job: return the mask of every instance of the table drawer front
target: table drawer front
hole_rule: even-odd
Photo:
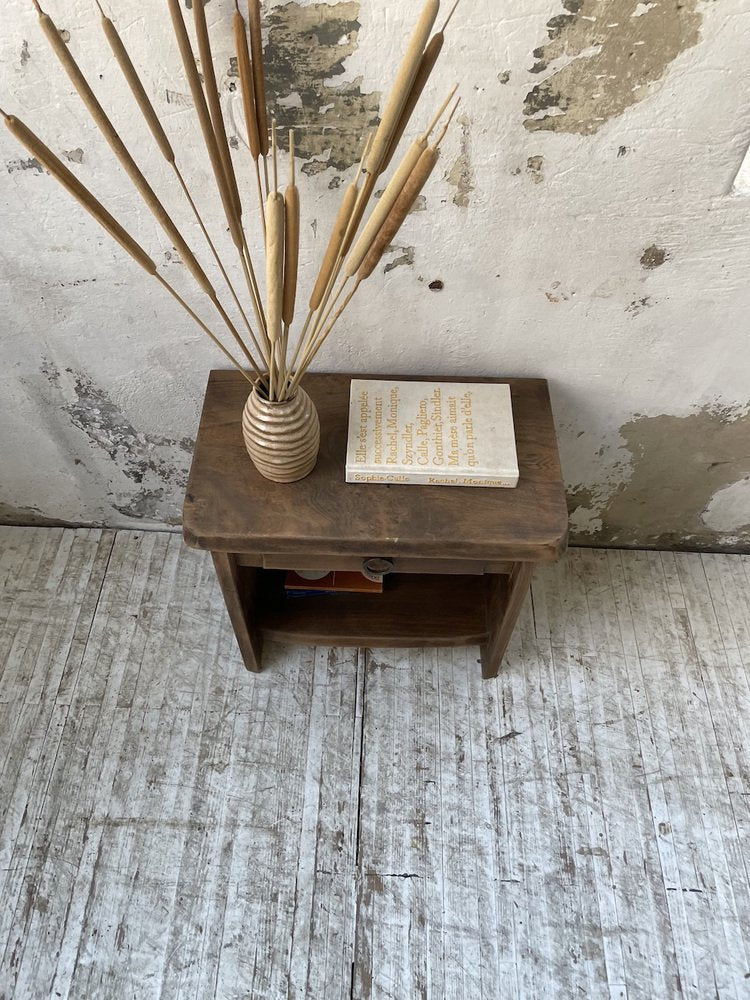
[[[510,564],[503,562],[485,563],[474,560],[457,560],[425,559],[395,556],[383,558],[392,565],[391,573],[478,575],[485,573],[510,573]],[[371,554],[365,556],[355,555],[314,555],[289,553],[262,556],[262,566],[266,569],[290,569],[308,571],[338,570],[351,571],[362,571],[364,564],[376,557]]]

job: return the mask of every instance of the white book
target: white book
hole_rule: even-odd
[[[351,381],[346,470],[346,482],[498,487],[508,488],[517,486],[519,475],[510,391],[508,384],[491,383],[416,382],[356,379]]]

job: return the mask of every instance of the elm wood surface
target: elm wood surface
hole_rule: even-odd
[[[529,589],[533,574],[533,563],[515,563],[508,575],[487,575],[486,614],[488,633],[486,642],[482,643],[481,655],[482,665],[482,674],[485,679],[493,678],[497,676],[514,628]]]
[[[312,644],[330,643],[343,646],[384,646],[397,647],[470,645],[483,643],[487,635],[483,578],[479,576],[401,575],[385,580],[383,594],[338,594],[291,598],[283,594],[283,573],[266,574],[270,579],[259,596],[264,635],[275,639]]]
[[[243,443],[240,423],[248,385],[238,372],[211,371],[184,505],[183,530],[188,545],[213,551],[278,553],[297,552],[454,559],[554,561],[564,549],[567,532],[567,513],[547,384],[543,379],[483,379],[466,376],[452,381],[505,381],[511,386],[521,480],[515,489],[504,489],[345,484],[344,478],[350,375],[309,374],[303,384],[317,407],[321,428],[321,447],[317,466],[306,479],[290,485],[273,484],[262,478],[249,461]]]
[[[258,580],[255,571],[241,570],[233,554],[216,551],[211,553],[214,566],[225,601],[227,609],[246,667],[255,673],[261,670],[262,640],[258,619],[254,611],[254,601]]]
[[[528,588],[535,563],[554,561],[564,548],[567,535],[567,513],[547,384],[541,379],[507,380],[511,387],[521,479],[516,490],[346,484],[344,478],[350,375],[310,375],[305,385],[316,405],[322,426],[319,464],[308,478],[285,486],[261,478],[246,456],[239,422],[247,393],[242,377],[232,372],[214,371],[210,375],[185,502],[184,535],[189,546],[211,549],[225,601],[248,670],[260,670],[264,636],[296,642],[376,646],[448,646],[481,644],[483,677],[496,677]],[[369,557],[392,559],[395,571],[382,595],[336,595],[299,599],[285,597],[282,575],[273,569],[314,567],[357,568]]]

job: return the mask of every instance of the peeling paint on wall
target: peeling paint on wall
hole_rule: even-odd
[[[384,269],[384,273],[388,273],[393,270],[401,266],[410,266],[414,264],[416,251],[414,246],[400,246],[392,245],[385,249],[385,254],[399,253],[399,256],[387,263]]]
[[[737,491],[738,483],[750,480],[750,409],[738,412],[713,405],[686,416],[637,416],[620,428],[630,460],[615,465],[616,483],[609,488],[577,486],[568,495],[576,542],[633,546],[715,548],[719,542],[737,547],[750,545],[750,507],[745,507],[744,518],[725,491]],[[725,515],[728,506],[738,519],[733,525]],[[719,529],[722,505],[725,512]]]
[[[632,300],[626,308],[625,312],[633,316],[637,316],[646,309],[650,308],[655,304],[652,300],[651,296],[647,295],[636,299]]]
[[[323,366],[380,371],[390,357],[404,373],[473,375],[526,372],[549,376],[571,502],[573,539],[581,543],[750,548],[750,478],[744,413],[750,369],[746,340],[750,232],[737,198],[722,197],[744,151],[743,92],[747,55],[743,33],[746,0],[552,0],[545,5],[466,4],[463,0],[425,98],[425,115],[461,79],[463,99],[443,148],[443,165],[376,272],[370,293],[356,298]],[[226,363],[161,291],[150,286],[43,173],[42,168],[0,128],[4,249],[2,410],[6,447],[0,486],[0,521],[154,526],[178,521],[191,446],[179,429],[194,433],[206,369]],[[365,91],[390,87],[420,6],[367,0],[262,0],[271,114],[277,115],[281,140],[296,125],[301,156],[298,175],[304,209],[301,281],[309,284],[366,131],[376,122],[386,96]],[[149,246],[160,267],[187,291],[185,269],[99,141],[89,144],[91,126],[68,85],[37,34],[29,35],[29,0],[5,4],[0,81],[4,107],[19,110],[77,174],[83,169],[98,197]],[[169,19],[139,0],[118,0],[116,16],[176,150],[212,237],[232,251]],[[233,2],[211,3],[209,14],[228,125],[240,108],[231,31]],[[117,109],[124,93],[105,39],[96,31],[85,39],[92,80],[105,106]],[[133,133],[134,153],[148,175],[167,182],[157,146]],[[235,157],[248,200],[256,194],[245,153]],[[188,213],[180,215],[200,256],[206,251]],[[41,352],[55,361],[47,382],[39,372]],[[254,249],[262,237],[247,211]],[[574,133],[557,137],[531,133],[538,128]],[[720,398],[728,410],[699,410]]]
[[[165,491],[163,487],[151,490],[142,489],[130,497],[118,503],[113,503],[113,507],[120,513],[130,518],[139,519],[157,520],[163,515]]]
[[[73,425],[85,434],[91,444],[107,454],[114,464],[118,472],[128,479],[139,484],[156,480],[178,490],[185,488],[190,459],[194,445],[193,439],[187,437],[179,439],[139,432],[111,399],[104,390],[94,385],[91,379],[83,373],[67,369],[64,376],[54,364],[47,362],[42,369],[44,375],[66,401],[60,407]],[[154,503],[165,495],[163,491],[156,497],[157,490],[144,488],[132,499],[128,498],[126,506],[144,510],[149,501],[154,513],[157,509]],[[124,512],[122,504],[115,508]],[[129,516],[148,516],[144,513]]]
[[[32,170],[40,174],[44,172],[44,168],[36,158],[31,157],[23,159],[14,159],[7,162],[6,167],[8,173],[13,173],[17,171],[23,171]]]
[[[662,78],[668,66],[679,54],[699,41],[702,16],[698,11],[698,0],[642,4],[634,0],[562,0],[565,11],[547,21],[548,41],[534,50],[535,62],[529,72],[537,74],[552,70],[548,77],[530,90],[524,101],[525,127],[529,130],[545,130],[586,135],[596,133],[605,123],[648,96],[652,84]]]
[[[193,101],[190,95],[175,91],[167,88],[165,91],[165,96],[167,104],[176,105],[183,107],[193,107]]]
[[[640,263],[644,269],[654,269],[661,266],[669,256],[665,249],[652,244],[644,250],[640,258]]]
[[[470,203],[470,195],[475,189],[475,176],[472,163],[471,148],[471,120],[465,113],[458,120],[461,127],[460,152],[453,165],[446,175],[446,180],[457,188],[457,192],[453,198],[453,202],[456,206],[467,208]]]
[[[532,181],[537,184],[542,182],[543,178],[543,174],[542,170],[543,166],[543,156],[539,155],[529,156],[527,160],[527,171],[531,176]]]
[[[337,4],[317,3],[307,6],[292,2],[275,8],[268,13],[269,34],[265,54],[269,106],[277,120],[280,144],[286,149],[288,128],[296,128],[296,155],[308,161],[302,168],[304,173],[313,174],[329,168],[344,170],[358,162],[362,152],[362,138],[379,120],[380,92],[363,93],[360,79],[335,85],[331,80],[344,74],[346,60],[358,46],[360,0],[346,0]]]
[[[15,505],[7,502],[0,502],[0,524],[11,525],[30,525],[44,527],[62,526],[67,527],[80,527],[82,523],[65,521],[49,517],[35,507]]]

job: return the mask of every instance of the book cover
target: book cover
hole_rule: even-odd
[[[511,488],[517,486],[519,475],[510,391],[508,384],[491,383],[414,382],[354,379],[351,383],[346,469],[346,482],[496,487]]]

